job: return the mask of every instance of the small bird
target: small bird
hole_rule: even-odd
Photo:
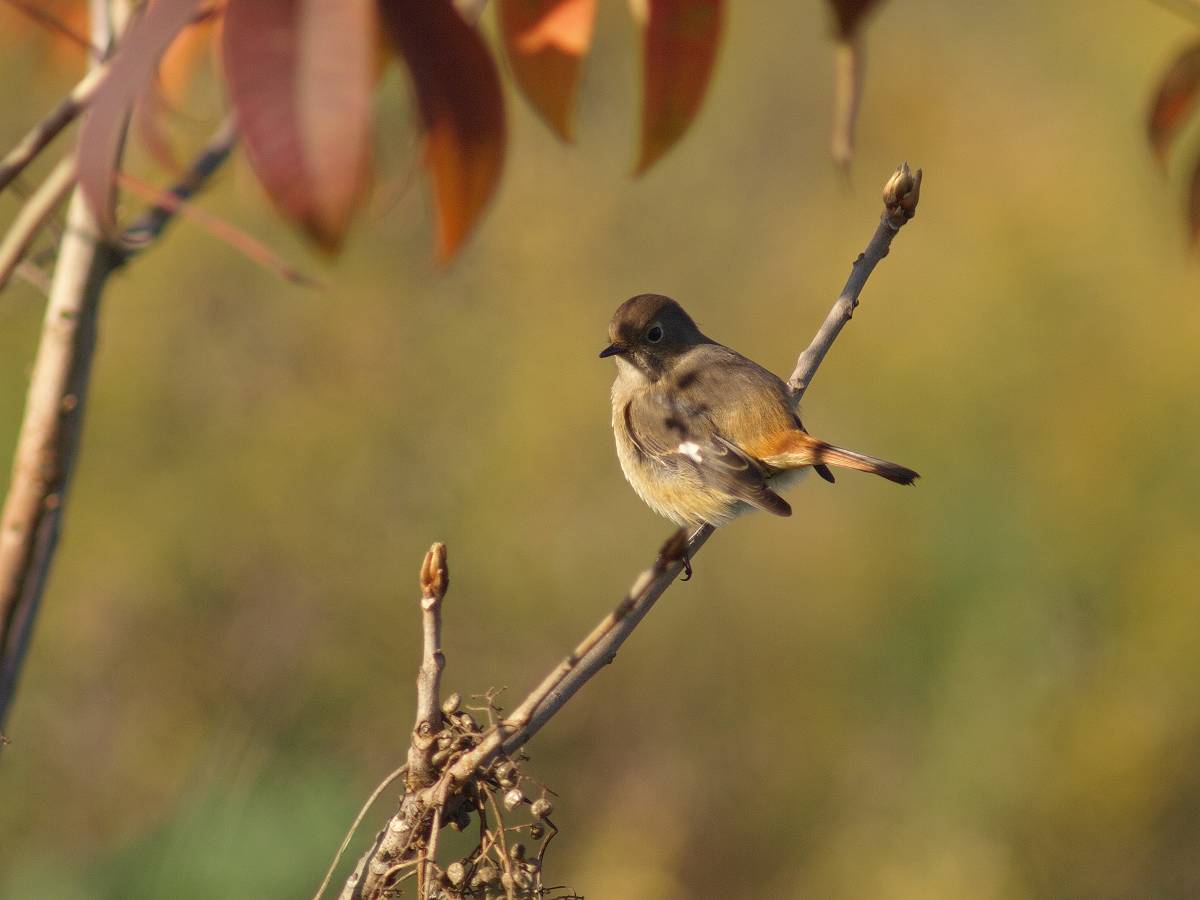
[[[808,435],[799,419],[791,393],[780,378],[735,351],[708,338],[675,300],[658,294],[643,294],[628,299],[616,310],[608,329],[611,343],[598,355],[615,359],[618,374],[612,389],[612,422],[622,471],[639,496],[656,512],[682,526],[720,525],[754,508],[782,516],[791,516],[791,507],[777,492],[811,465],[826,481],[834,481],[829,464],[870,472],[900,484],[912,484],[919,474],[904,466],[834,446]]]

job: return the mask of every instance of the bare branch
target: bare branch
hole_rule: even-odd
[[[508,717],[489,733],[476,750],[460,759],[451,770],[451,778],[463,782],[477,769],[491,761],[501,751],[511,754],[522,746],[600,669],[613,661],[619,648],[683,569],[684,549],[689,558],[698,552],[714,531],[705,525],[688,538],[683,531],[678,532],[666,542],[652,565],[638,576],[630,590],[620,602]]]
[[[442,604],[449,585],[447,554],[445,544],[435,543],[426,554],[420,570],[421,607],[423,632],[422,662],[417,677],[417,711],[406,766],[406,792],[399,808],[347,881],[340,896],[346,898],[372,897],[396,864],[409,862],[408,854],[423,844],[436,849],[436,838],[426,835],[426,828],[441,828],[441,803],[434,808],[431,823],[426,826],[430,805],[421,792],[436,782],[438,774],[432,763],[437,736],[443,723],[440,696],[440,680],[445,661],[441,648],[441,618]],[[417,867],[418,882],[423,890],[431,854],[422,850]]]
[[[877,264],[888,254],[891,242],[897,232],[915,213],[921,186],[922,170],[911,171],[907,163],[903,163],[886,183],[883,194],[885,209],[875,233],[866,248],[853,263],[851,273],[838,298],[810,344],[799,356],[794,370],[787,382],[795,403],[799,403],[829,349],[846,323],[851,319],[867,280]]]
[[[116,264],[116,257],[101,243],[97,224],[78,189],[68,207],[67,224],[60,246],[14,459],[13,474],[0,517],[0,729],[9,710],[54,553],[79,440],[95,342],[97,312],[104,283]],[[56,131],[45,122],[0,164],[0,188],[7,183]],[[93,61],[91,70],[59,108],[58,130],[73,118],[102,79],[105,65]],[[107,11],[102,0],[90,0],[91,42],[105,48],[112,38]],[[14,164],[9,161],[18,150],[25,156]]]
[[[71,154],[59,162],[46,179],[29,198],[0,243],[0,291],[5,287],[39,233],[65,199],[75,184],[75,156]]]
[[[101,295],[109,274],[128,258],[128,251],[105,241],[80,191],[76,188],[68,208],[67,226],[62,237],[15,453],[12,478],[0,517],[0,729],[10,708],[55,549],[82,426]],[[45,122],[0,164],[0,189],[51,137]],[[93,63],[93,68],[68,99],[75,106],[60,115],[59,130],[82,109],[107,71],[107,63]],[[111,25],[105,0],[90,0],[91,40],[98,47],[111,46]],[[186,180],[182,193],[195,192],[229,153],[203,155]],[[158,213],[150,224],[143,247],[161,233],[171,215]]]
[[[449,578],[445,545],[436,542],[426,554],[420,573],[423,644],[422,661],[417,680],[417,711],[409,757],[408,786],[424,786],[434,782],[436,774],[430,761],[436,734],[443,724],[440,703],[440,680],[445,661],[441,648],[441,607],[448,586]]]

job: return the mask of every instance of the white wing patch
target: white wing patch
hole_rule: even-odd
[[[691,441],[687,441],[680,444],[677,449],[678,452],[688,457],[698,464],[702,463],[701,448],[697,443]]]

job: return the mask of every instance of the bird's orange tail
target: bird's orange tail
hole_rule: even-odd
[[[854,469],[878,475],[897,484],[910,485],[920,476],[917,472],[899,464],[841,448],[816,440],[817,462]]]
[[[776,469],[784,470],[813,465],[833,465],[876,474],[890,481],[904,485],[912,484],[919,476],[916,471],[895,463],[835,446],[813,437],[802,431],[796,431],[789,434],[785,445],[772,447],[766,454],[758,457],[763,462]]]

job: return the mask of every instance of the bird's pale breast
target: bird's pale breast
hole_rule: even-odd
[[[662,389],[661,385],[653,385],[628,361],[617,359],[618,375],[612,390],[612,421],[618,457],[624,475],[641,499],[657,513],[683,526],[696,526],[705,522],[720,526],[750,509],[748,505],[707,483],[687,468],[669,467],[643,451],[634,436],[630,421],[631,403],[642,392]],[[726,408],[711,410],[742,421],[756,417],[751,413],[728,408],[738,404],[726,402],[714,405]],[[719,369],[708,373],[710,377],[723,378]]]

